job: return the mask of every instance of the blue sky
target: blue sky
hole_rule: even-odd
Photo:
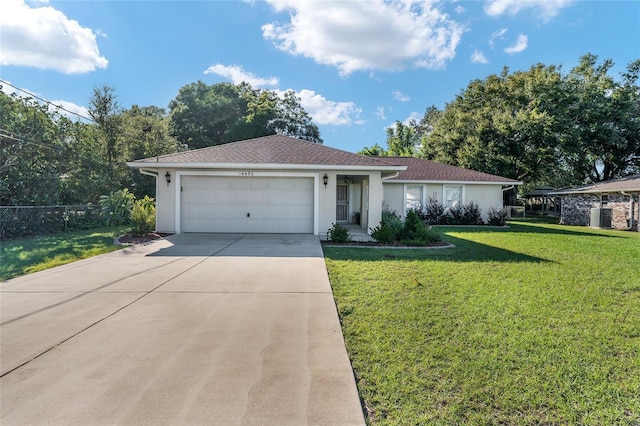
[[[615,62],[615,77],[633,60],[640,58],[640,1],[505,0],[465,1],[317,1],[313,0],[219,1],[39,1],[3,0],[0,6],[0,79],[84,115],[94,86],[113,85],[122,107],[153,105],[166,108],[182,86],[200,80],[208,84],[247,81],[256,87],[281,91],[294,90],[318,126],[326,145],[354,152],[365,146],[385,143],[385,129],[396,121],[420,118],[429,105],[442,108],[474,79],[482,79],[507,67],[512,71],[525,70],[537,63],[561,65],[567,73],[587,51]]]

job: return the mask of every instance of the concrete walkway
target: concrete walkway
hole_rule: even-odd
[[[257,235],[183,234],[0,283],[0,372],[0,424],[101,425],[213,425],[363,425],[364,421],[318,238],[310,235]]]

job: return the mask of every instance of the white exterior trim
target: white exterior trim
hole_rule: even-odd
[[[436,180],[392,180],[383,178],[383,184],[391,184],[395,183],[400,184],[413,184],[417,185],[422,184],[431,184],[454,185],[499,185],[503,186],[508,185],[522,185],[524,182],[502,182],[480,181],[458,181]]]
[[[320,173],[275,172],[246,170],[230,171],[213,171],[191,170],[175,170],[175,231],[177,234],[181,233],[181,208],[182,176],[215,176],[238,177],[296,177],[313,178],[314,196],[314,208],[313,231],[314,235],[318,235],[319,205],[319,195]]]
[[[193,163],[181,162],[165,163],[159,162],[155,163],[151,162],[127,162],[128,166],[134,168],[154,169],[158,168],[177,169],[209,169],[213,168],[220,169],[272,170],[276,169],[287,170],[339,170],[368,171],[374,170],[377,171],[387,171],[394,172],[406,170],[407,166],[380,166],[370,165],[366,166],[358,165],[335,165],[313,164],[287,164],[243,163]]]

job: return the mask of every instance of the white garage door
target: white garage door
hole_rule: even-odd
[[[314,214],[313,201],[314,197],[313,178],[251,177],[197,176],[183,176],[181,183],[181,232],[267,233],[313,233]]]

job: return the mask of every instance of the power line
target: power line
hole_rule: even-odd
[[[41,101],[56,108],[84,119],[95,123],[95,121],[91,118],[69,110],[65,108],[60,105],[57,105],[52,102],[42,98],[26,90],[20,88],[4,80],[0,79],[0,83],[5,84],[32,97]]]

